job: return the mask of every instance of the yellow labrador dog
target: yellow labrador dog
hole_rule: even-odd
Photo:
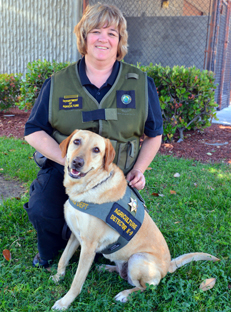
[[[126,302],[130,293],[140,290],[145,290],[146,284],[157,285],[168,272],[173,272],[183,265],[192,261],[203,260],[218,261],[216,257],[203,253],[192,253],[184,255],[172,260],[166,241],[158,228],[146,211],[141,209],[142,203],[138,202],[138,197],[133,192],[127,203],[128,209],[122,207],[119,202],[125,195],[127,188],[127,182],[122,171],[113,163],[115,152],[109,140],[89,131],[77,130],[61,143],[62,156],[66,158],[64,183],[69,199],[65,204],[65,219],[72,232],[71,236],[58,264],[57,274],[51,278],[57,283],[64,274],[69,261],[80,244],[81,250],[77,271],[70,289],[65,296],[54,304],[53,309],[65,311],[80,293],[91,266],[96,253],[102,252],[104,256],[114,262],[115,266],[106,265],[105,269],[111,272],[117,272],[131,284],[134,288],[122,291],[116,295],[115,299],[122,302]],[[87,209],[91,206],[94,215],[97,210],[105,210],[105,204],[110,203],[107,214],[108,224],[97,216],[89,214]],[[139,220],[135,219],[137,213]]]

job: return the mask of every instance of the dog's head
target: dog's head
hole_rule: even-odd
[[[97,134],[87,130],[76,130],[67,138],[61,142],[60,147],[62,153],[62,157],[67,157],[66,165],[67,167],[68,173],[71,178],[78,179],[82,178],[92,171],[100,168],[104,168],[105,170],[109,171],[109,165],[113,162],[115,155],[115,151],[109,139],[106,139]]]

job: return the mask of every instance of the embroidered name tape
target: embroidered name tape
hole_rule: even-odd
[[[116,92],[117,100],[117,108],[130,108],[134,109],[136,108],[135,97],[135,92],[134,90],[126,91],[121,90],[117,90]]]
[[[123,237],[128,241],[130,241],[138,231],[141,225],[141,224],[132,214],[117,203],[114,203],[106,219],[106,222],[112,227]]]
[[[82,97],[75,96],[75,97],[70,98],[67,96],[62,97],[64,98],[59,98],[59,110],[77,109],[82,109]]]
[[[72,201],[73,204],[78,207],[82,209],[88,209],[86,208],[90,205],[84,202],[80,202]]]

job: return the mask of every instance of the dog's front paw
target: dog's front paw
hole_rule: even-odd
[[[103,265],[105,264],[98,266],[97,269],[99,272],[107,272],[105,271],[112,273],[112,272],[116,272],[118,273],[117,267],[116,266],[108,265]]]
[[[126,303],[128,301],[128,297],[129,293],[125,290],[117,294],[114,298],[116,301],[121,301],[119,302]]]
[[[57,273],[56,275],[50,277],[50,280],[51,278],[56,285],[59,281],[60,281],[61,277],[65,276]]]
[[[67,309],[69,307],[63,304],[62,303],[62,299],[61,299],[57,301],[56,301],[52,308],[54,310],[58,310],[63,311]]]
[[[106,265],[102,264],[104,265],[97,265],[96,268],[98,272],[105,272],[106,270]]]

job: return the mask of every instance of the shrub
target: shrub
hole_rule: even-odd
[[[163,119],[164,127],[164,140],[172,141],[174,133],[178,130],[181,139],[183,139],[183,131],[193,129],[191,130],[199,129],[201,130],[211,125],[211,119],[216,117],[216,109],[217,105],[214,98],[215,95],[214,74],[205,70],[202,71],[194,67],[190,68],[175,66],[173,68],[167,67],[163,67],[159,65],[154,66],[151,64],[148,66],[141,66],[140,68],[153,78],[158,92]]]
[[[29,63],[28,62],[27,69],[26,77],[23,81],[21,87],[21,97],[19,103],[17,104],[20,109],[25,109],[26,111],[32,108],[37,97],[45,80],[50,77],[53,73],[58,71],[68,66],[70,64],[68,63],[58,63],[54,61],[52,63],[48,61],[44,60],[44,61],[39,60]]]
[[[4,111],[14,106],[17,101],[19,101],[20,97],[19,95],[20,93],[21,78],[22,74],[0,74],[0,111]]]

